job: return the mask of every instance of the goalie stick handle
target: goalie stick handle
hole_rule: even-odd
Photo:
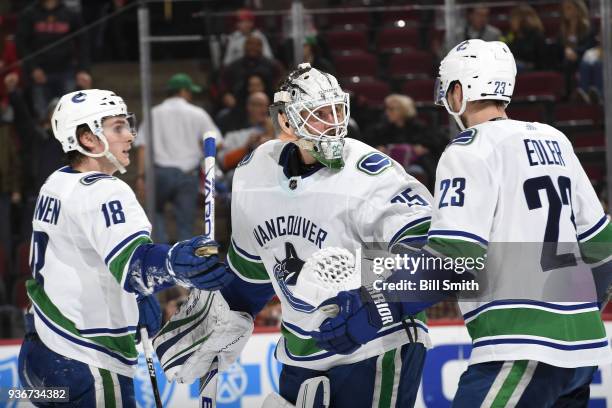
[[[203,138],[204,170],[204,228],[203,235],[214,241],[215,234],[215,174],[216,140],[214,131],[209,131],[204,133]],[[217,254],[217,247],[201,247],[196,250],[196,255],[202,257]]]
[[[141,341],[143,346],[144,354],[148,370],[155,400],[156,408],[163,408],[159,392],[153,359],[153,352],[149,340],[148,333],[146,327],[141,327],[140,330]]]

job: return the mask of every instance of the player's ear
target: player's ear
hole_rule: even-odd
[[[93,134],[88,128],[77,132],[78,138],[81,145],[88,151],[93,150],[97,146],[98,142],[98,137]]]

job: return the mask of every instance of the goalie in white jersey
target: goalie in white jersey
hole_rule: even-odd
[[[26,284],[32,307],[26,317],[27,331],[19,356],[19,373],[22,387],[68,387],[69,406],[88,407],[135,407],[133,382],[138,356],[135,345],[138,325],[145,326],[151,335],[159,328],[161,318],[158,303],[151,294],[174,284],[213,290],[222,286],[232,278],[214,256],[201,258],[194,255],[194,248],[215,244],[198,237],[172,245],[152,244],[150,237],[151,225],[128,185],[111,175],[118,170],[123,172],[130,161],[129,152],[135,136],[135,123],[123,100],[111,91],[93,89],[66,94],[59,101],[52,118],[53,132],[67,154],[69,164],[50,175],[41,189],[33,218],[33,233],[31,247],[31,266],[33,277]]]
[[[504,43],[469,40],[455,46],[441,63],[439,80],[436,89],[436,103],[444,106],[462,130],[448,145],[438,164],[434,205],[427,246],[416,258],[457,260],[487,256],[486,268],[472,271],[477,280],[488,285],[469,302],[463,297],[460,305],[473,345],[468,370],[462,374],[453,407],[548,407],[553,406],[582,407],[588,404],[590,382],[597,365],[611,363],[612,353],[599,312],[612,281],[610,265],[612,229],[595,193],[568,140],[561,132],[545,124],[510,120],[505,111],[515,87],[516,65],[510,50]],[[339,316],[322,325],[316,337],[323,347],[333,349],[333,344],[342,341],[350,330],[350,321],[360,314],[351,310],[361,310],[359,298],[350,297],[351,291],[340,294],[334,302],[342,304]],[[430,261],[414,271],[397,270],[389,280],[394,283],[436,278],[458,281],[462,278]],[[430,292],[418,302],[407,300],[391,303],[394,314],[412,313],[440,299],[444,294]],[[388,290],[381,294],[388,298],[398,295]],[[375,330],[362,336],[366,340],[374,335]]]
[[[366,243],[383,242],[393,244],[419,241],[424,242],[429,225],[432,198],[426,188],[388,157],[356,140],[345,138],[349,116],[349,98],[333,76],[302,63],[287,79],[276,94],[270,112],[280,135],[278,140],[269,141],[245,157],[237,167],[233,181],[232,204],[232,238],[227,263],[237,277],[222,293],[232,309],[256,314],[275,293],[282,303],[282,337],[276,348],[276,357],[284,364],[280,377],[280,396],[294,405],[302,382],[324,375],[329,381],[332,407],[406,407],[414,404],[429,339],[424,314],[413,317],[403,316],[405,320],[385,327],[375,338],[363,345],[356,340],[345,343],[336,353],[319,349],[308,333],[321,322],[315,303],[301,292],[303,265],[318,250],[333,247],[344,247],[353,251]],[[355,322],[360,327],[372,324],[367,321]]]

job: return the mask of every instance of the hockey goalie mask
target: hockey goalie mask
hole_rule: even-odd
[[[136,120],[134,114],[127,112],[127,107],[123,99],[111,91],[92,89],[69,93],[61,97],[54,111],[51,122],[54,136],[61,144],[64,152],[76,150],[85,155],[92,158],[105,157],[122,173],[126,172],[125,168],[109,150],[109,144],[103,132],[103,120],[110,117],[121,116],[126,118],[132,134],[136,135]],[[101,140],[104,146],[104,151],[100,153],[94,153],[87,151],[79,144],[76,132],[78,127],[84,124],[88,125],[90,130]]]
[[[344,165],[343,155],[344,139],[347,133],[347,127],[350,114],[349,95],[341,89],[335,77],[313,68],[307,63],[303,63],[292,73],[274,96],[274,104],[270,109],[273,120],[277,120],[277,112],[282,112],[286,115],[289,125],[298,137],[297,145],[312,154],[320,163],[332,169],[341,169]]]
[[[434,89],[434,103],[445,107],[449,114],[453,116],[460,128],[465,129],[460,117],[465,111],[467,102],[482,100],[502,100],[507,106],[510,102],[514,90],[517,70],[514,58],[506,44],[498,41],[487,42],[479,39],[471,39],[463,42],[454,47],[441,62],[439,70],[439,76],[436,81]],[[450,106],[447,98],[451,87],[457,81],[461,84],[463,96],[462,104],[458,112],[454,112]]]

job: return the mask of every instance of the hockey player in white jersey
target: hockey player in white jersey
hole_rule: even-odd
[[[407,174],[401,166],[383,154],[356,140],[345,138],[349,116],[349,98],[332,75],[311,68],[309,64],[301,64],[286,80],[275,95],[270,111],[280,135],[278,139],[263,144],[241,161],[234,174],[232,196],[232,237],[227,259],[229,267],[237,277],[221,292],[232,309],[256,314],[275,293],[282,303],[282,336],[276,348],[276,356],[283,365],[279,383],[280,395],[291,404],[295,404],[301,384],[315,377],[327,377],[330,387],[330,407],[411,407],[414,403],[429,341],[424,314],[398,320],[362,346],[357,340],[345,343],[335,352],[319,349],[308,333],[316,328],[316,305],[301,297],[298,290],[303,265],[316,251],[331,247],[344,247],[353,251],[366,243],[385,242],[391,245],[424,240],[429,226],[431,195],[422,184]],[[356,323],[361,327],[376,323],[362,321]]]
[[[130,163],[129,152],[135,136],[135,123],[122,98],[110,91],[93,89],[66,94],[60,99],[52,118],[53,133],[67,154],[69,164],[50,175],[40,191],[33,219],[33,233],[31,245],[31,266],[33,278],[25,283],[32,305],[26,319],[27,331],[19,356],[19,375],[23,387],[67,387],[66,400],[69,406],[86,407],[135,407],[133,382],[138,356],[135,345],[137,326],[144,325],[152,336],[160,324],[159,306],[152,293],[175,284],[213,290],[220,287],[232,278],[215,256],[201,258],[194,255],[194,248],[214,244],[199,236],[172,246],[152,243],[150,237],[151,225],[129,186],[112,175],[117,171],[125,172],[125,167]]]
[[[427,245],[415,258],[432,259],[436,256],[451,260],[488,256],[485,270],[472,270],[476,277],[487,283],[486,294],[510,293],[510,296],[476,297],[477,301],[461,301],[460,305],[473,345],[468,368],[461,377],[453,405],[457,407],[583,407],[588,405],[589,384],[597,365],[611,363],[612,354],[599,311],[610,283],[612,228],[586,175],[565,135],[547,124],[516,121],[508,118],[505,109],[511,99],[516,79],[516,64],[510,51],[504,43],[469,40],[455,46],[441,63],[439,80],[435,91],[437,104],[443,105],[462,130],[448,145],[437,167],[434,207]],[[356,291],[347,291],[328,303],[339,304],[340,315],[323,324],[314,335],[320,346],[333,351],[335,344],[350,336],[354,319],[368,319]],[[452,271],[443,271],[435,262],[423,263],[414,271],[398,270],[387,281],[420,280],[435,277],[457,279]],[[429,294],[427,298],[391,303],[394,316],[415,312],[439,299],[443,293]],[[581,262],[587,265],[587,275],[576,276]],[[369,333],[361,333],[364,341],[376,334],[375,328]],[[387,290],[380,294],[388,299],[395,294]],[[542,297],[520,295],[538,292]],[[583,292],[584,287],[597,289]]]

